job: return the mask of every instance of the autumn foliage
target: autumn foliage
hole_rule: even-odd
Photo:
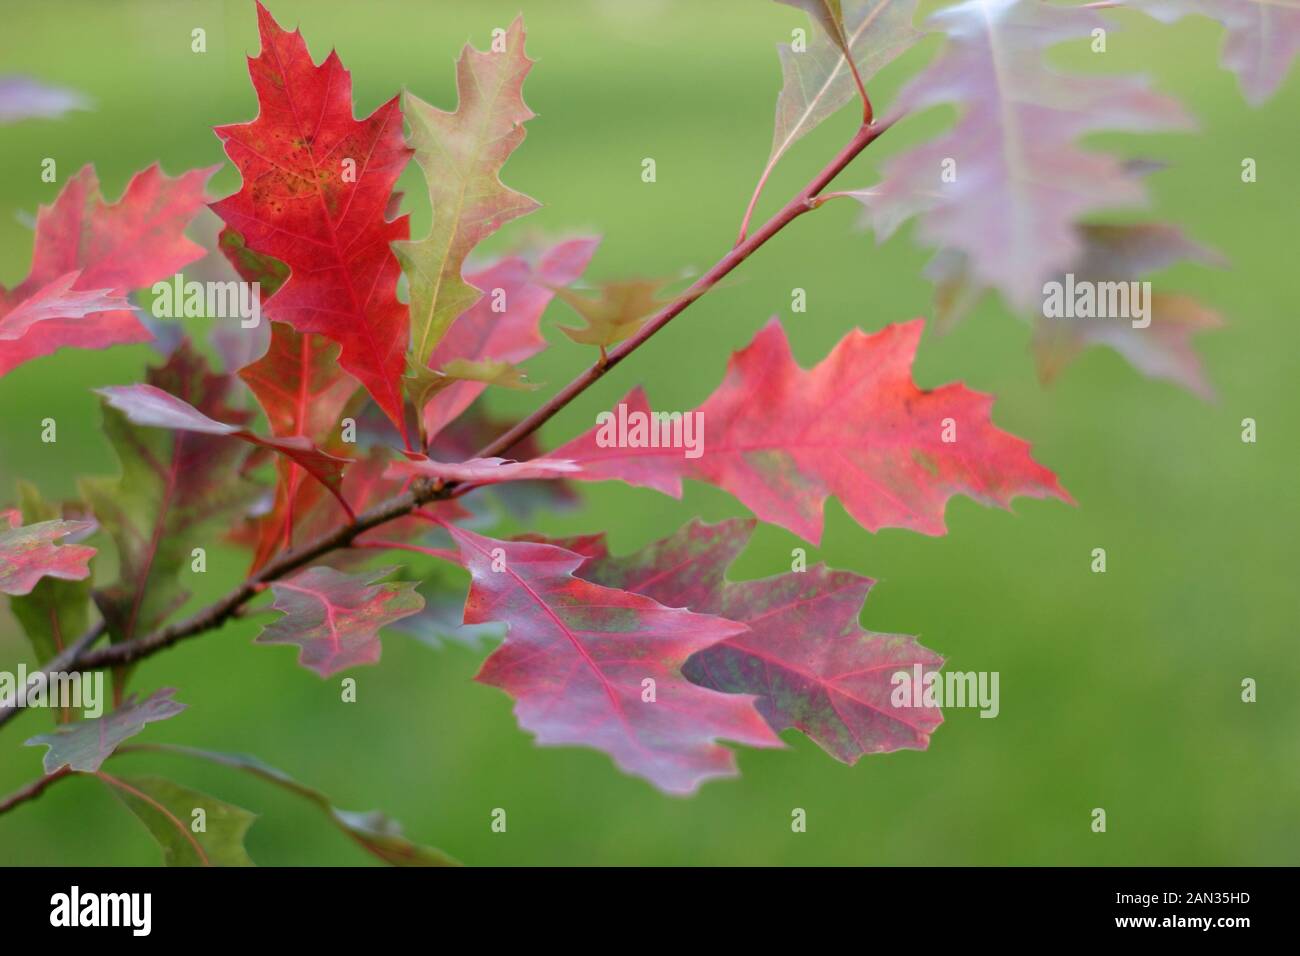
[[[499,178],[533,118],[523,92],[531,68],[522,18],[497,33],[489,49],[466,47],[456,67],[459,104],[445,112],[406,92],[356,119],[349,74],[334,52],[314,63],[305,41],[256,4],[261,50],[248,62],[258,115],[214,130],[242,183],[224,199],[204,193],[212,168],[166,177],[156,165],[134,176],[117,203],[106,203],[88,166],[37,216],[30,275],[0,298],[0,375],[65,348],[101,349],[153,338],[130,299],[207,253],[186,231],[207,204],[218,217],[230,277],[260,283],[264,321],[234,352],[183,341],[139,382],[100,388],[104,425],[121,473],[83,478],[79,502],[49,504],[29,485],[0,517],[0,583],[41,662],[56,671],[111,670],[117,706],[100,718],[65,722],[27,742],[46,747],[46,774],[97,773],[146,824],[172,864],[245,863],[246,812],[165,779],[121,780],[101,768],[129,741],[185,709],[171,689],[131,696],[132,663],[216,628],[254,606],[276,612],[255,642],[294,647],[299,664],[325,678],[381,661],[385,626],[420,626],[428,609],[404,565],[416,553],[463,568],[463,624],[502,628],[476,679],[513,697],[518,724],[540,744],[596,747],[621,770],[675,795],[737,772],[734,745],[777,749],[793,727],[843,763],[898,749],[924,750],[943,719],[938,708],[891,705],[891,674],[941,668],[944,657],[907,635],[872,632],[859,621],[873,581],[817,564],[761,580],[734,579],[727,570],[747,545],[756,520],[695,521],[632,554],[611,554],[600,534],[565,540],[490,537],[472,518],[471,502],[488,493],[531,507],[575,500],[581,482],[615,480],[680,497],[684,478],[722,488],[755,517],[818,545],[830,497],[868,532],[891,527],[942,536],[946,504],[955,495],[1007,509],[1017,496],[1073,500],[1025,441],[994,425],[993,398],[955,382],[923,390],[911,372],[927,323],[905,316],[864,316],[875,332],[844,322],[842,338],[809,368],[794,359],[786,329],[774,318],[720,369],[715,389],[691,415],[704,429],[698,457],[665,443],[604,441],[597,428],[541,448],[536,429],[794,219],[837,197],[856,199],[879,238],[915,217],[917,240],[935,247],[936,313],[947,326],[986,291],[1027,313],[1046,279],[1065,273],[1128,281],[1183,258],[1215,264],[1215,256],[1168,224],[1083,225],[1084,216],[1143,201],[1145,170],[1078,142],[1094,130],[1177,129],[1192,124],[1181,105],[1132,76],[1068,76],[1045,64],[1049,48],[1090,38],[1105,12],[1021,0],[957,3],[918,26],[910,0],[783,0],[812,15],[808,49],[784,48],[773,145],[735,249],[684,292],[654,278],[583,282],[599,240],[585,235],[533,242],[493,261],[473,258],[479,243],[540,205]],[[1209,393],[1189,337],[1220,322],[1206,306],[1164,289],[1165,310],[1153,328],[1054,326],[1035,316],[1035,356],[1046,379],[1087,344],[1110,344],[1142,372]],[[771,170],[796,140],[849,103],[862,109],[870,133],[762,228],[751,220]],[[584,349],[593,366],[525,421],[492,422],[475,402],[487,388],[536,389],[520,365],[547,347],[541,316],[559,298],[571,350]],[[1262,60],[1241,54],[1270,27],[1240,14],[1253,0],[1136,0],[1131,4],[1167,21],[1189,11],[1219,16],[1230,28],[1226,61],[1253,102],[1275,89],[1297,49],[1274,44]],[[249,757],[185,751],[298,793],[387,863],[442,864],[449,858],[406,840],[387,817],[338,811],[324,795]],[[879,134],[908,115],[945,103],[958,108],[955,126],[886,162],[881,182],[834,194],[822,188]],[[215,606],[194,609],[180,580],[194,541],[222,537],[247,551],[248,578]],[[945,38],[937,55],[891,104],[866,99],[872,76],[929,32]],[[413,159],[425,181],[434,219],[428,236],[412,237],[396,180]],[[224,822],[203,835],[177,831],[173,811],[200,803]],[[633,386],[614,413],[655,423],[652,386]],[[95,555],[112,551],[117,575],[106,578]]]

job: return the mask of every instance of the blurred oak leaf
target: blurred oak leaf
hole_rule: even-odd
[[[302,798],[319,808],[336,827],[370,853],[392,866],[451,866],[460,864],[441,851],[414,843],[402,835],[401,824],[379,811],[355,812],[338,809],[326,794],[297,780],[286,773],[253,756],[169,745],[155,745],[138,749],[171,753],[191,757],[244,772]]]
[[[672,301],[660,298],[659,293],[668,281],[663,279],[629,279],[598,284],[596,296],[585,295],[571,289],[557,288],[554,293],[573,309],[586,323],[579,329],[561,325],[559,330],[576,342],[604,348],[618,343],[636,334],[650,316]]]
[[[1275,92],[1286,78],[1292,62],[1300,50],[1300,4],[1292,0],[1127,0],[1124,5],[1138,9],[1165,23],[1171,23],[1188,15],[1197,14],[1214,19],[1224,26],[1227,36],[1222,57],[1223,66],[1236,75],[1246,100],[1253,106],[1259,106]]]
[[[1061,42],[1086,40],[1107,24],[1096,11],[1026,0],[970,0],[935,11],[925,24],[947,35],[939,56],[900,93],[897,111],[916,112],[942,104],[956,104],[960,116],[949,132],[891,158],[884,166],[882,182],[873,189],[851,194],[864,201],[866,219],[882,238],[907,217],[919,213],[917,235],[924,243],[964,252],[976,281],[999,290],[1016,309],[1028,309],[1039,295],[1042,282],[1074,261],[1083,250],[1075,228],[1079,218],[1099,210],[1145,204],[1146,191],[1139,175],[1120,158],[1076,145],[1081,136],[1103,130],[1146,132],[1189,128],[1193,123],[1176,100],[1152,91],[1144,77],[1104,75],[1070,76],[1049,68],[1044,55]]]
[[[20,74],[0,76],[0,124],[9,124],[32,118],[57,119],[69,111],[90,109],[89,102],[84,95],[73,90],[48,84]]]
[[[1195,334],[1222,326],[1221,316],[1188,294],[1153,291],[1147,304],[1149,326],[1137,327],[1124,318],[1082,319],[1046,318],[1041,313],[1035,318],[1033,348],[1041,380],[1049,383],[1079,352],[1091,345],[1109,345],[1147,378],[1173,382],[1208,400],[1214,393],[1191,341]],[[1161,222],[1117,225],[1090,224],[1080,227],[1085,249],[1081,260],[1072,270],[1076,283],[1084,281],[1096,283],[1135,282],[1145,275],[1185,262],[1222,267],[1226,262],[1218,253],[1188,238],[1178,227]]]

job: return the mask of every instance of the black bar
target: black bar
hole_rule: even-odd
[[[600,928],[608,942],[631,946],[698,943],[702,935],[749,945],[777,928],[802,934],[853,933],[867,945],[883,936],[916,936],[918,945],[945,939],[980,941],[1109,936],[1184,943],[1197,938],[1229,943],[1257,929],[1283,930],[1292,904],[1295,870],[1222,868],[868,869],[453,869],[420,871],[383,869],[279,869],[203,870],[50,868],[0,870],[0,936],[9,952],[31,937],[80,935],[135,943],[136,939],[221,944],[290,937],[296,944],[374,943],[395,933],[448,944],[463,933],[493,946],[516,933],[525,943],[562,946]],[[118,927],[52,926],[52,919],[68,922],[75,885],[81,915],[118,910]],[[143,909],[126,909],[120,896],[105,903],[98,894],[149,894],[147,938],[131,927],[143,925]]]

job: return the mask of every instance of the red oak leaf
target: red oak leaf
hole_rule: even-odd
[[[299,333],[284,323],[272,322],[269,348],[264,356],[240,371],[239,375],[252,390],[266,414],[272,433],[280,438],[301,437],[315,443],[326,444],[338,432],[343,409],[357,389],[356,381],[340,368],[337,361],[340,349],[337,344],[320,336]]]
[[[516,699],[515,717],[543,745],[584,745],[607,752],[623,771],[645,778],[667,793],[690,793],[709,777],[735,775],[734,754],[716,742],[719,738],[765,748],[781,745],[755,709],[750,696],[721,694],[690,683],[679,672],[689,655],[743,631],[743,625],[662,605],[646,597],[593,584],[573,576],[583,556],[548,544],[489,539],[457,527],[448,527],[473,578],[463,620],[467,625],[499,621],[508,625],[507,639],[485,662],[476,680],[501,688]]]
[[[82,580],[90,576],[88,560],[96,554],[95,548],[73,544],[57,545],[59,539],[72,535],[85,535],[96,527],[92,521],[49,520],[22,526],[20,512],[9,510],[0,514],[0,593],[16,596],[28,595],[41,579],[48,576],[65,580]]]
[[[320,333],[341,344],[340,364],[363,384],[399,429],[403,422],[402,378],[409,327],[408,310],[395,296],[400,269],[389,243],[408,238],[407,217],[389,221],[385,213],[396,181],[411,153],[404,145],[396,97],[362,121],[352,118],[351,78],[333,51],[320,66],[314,65],[300,32],[284,32],[259,2],[258,15],[262,51],[248,63],[261,110],[254,122],[215,129],[244,180],[241,190],[212,207],[255,253],[275,258],[290,267],[290,277],[265,305],[268,314],[304,333]]]
[[[253,392],[266,414],[272,433],[281,437],[301,437],[323,446],[336,445],[342,411],[357,389],[357,382],[337,364],[341,346],[322,336],[300,333],[285,323],[271,321],[262,355],[241,368],[239,375]],[[263,561],[277,551],[292,546],[299,505],[302,471],[291,461],[281,459],[278,463],[278,478],[273,507],[258,520],[257,551]],[[219,245],[227,260],[245,281],[256,281],[268,297],[280,288],[290,274],[283,262],[250,250],[241,235],[228,227],[220,232]],[[308,507],[315,498],[314,492],[308,494]]]
[[[467,482],[486,484],[509,481],[561,478],[579,470],[577,465],[570,461],[543,458],[526,461],[511,461],[500,458],[474,458],[458,463],[439,462],[420,455],[408,455],[407,460],[392,462],[384,477],[393,478],[426,477],[444,481]]]
[[[957,493],[1006,508],[1014,495],[1070,499],[1051,472],[1031,460],[1028,443],[994,427],[989,418],[993,398],[954,384],[923,391],[912,382],[911,366],[924,324],[922,320],[889,326],[874,335],[854,329],[810,372],[797,366],[781,325],[773,318],[748,347],[732,356],[724,383],[696,412],[684,415],[678,433],[684,441],[691,415],[695,417],[699,456],[694,458],[652,421],[643,391],[635,389],[605,423],[553,452],[550,457],[575,460],[582,469],[569,477],[585,480],[619,479],[679,497],[683,477],[709,482],[734,494],[760,518],[787,528],[814,543],[821,539],[824,500],[833,493],[858,522],[871,531],[884,527],[905,527],[935,536],[945,532],[943,513],[947,500]],[[637,422],[648,422],[641,447],[627,447]]]
[[[274,608],[285,615],[266,627],[256,639],[258,644],[291,644],[301,647],[299,663],[323,677],[357,665],[377,663],[381,654],[379,628],[421,611],[423,600],[415,591],[415,582],[374,583],[393,570],[368,571],[360,576],[351,576],[327,567],[312,567],[290,578],[272,583],[275,596]]]
[[[342,494],[357,515],[404,490],[405,481],[384,475],[390,463],[389,452],[376,447],[368,456],[354,461],[343,477]],[[337,528],[340,517],[339,507],[318,482],[302,482],[295,491],[292,508],[295,539],[303,542],[312,540]],[[374,540],[407,541],[420,538],[435,529],[436,520],[459,521],[470,516],[456,499],[427,503],[418,513],[389,522],[360,536],[355,544],[367,546]],[[252,571],[259,570],[285,548],[283,522],[273,510],[270,514],[260,514],[233,535],[235,542],[253,548]],[[327,559],[330,565],[339,568],[354,565],[372,557],[371,551],[354,548],[338,552]],[[283,506],[277,501],[275,509]]]
[[[605,533],[599,533],[578,535],[562,538],[549,538],[540,534],[528,533],[515,536],[513,540],[549,544],[578,554],[587,559],[601,559],[609,556]],[[585,572],[579,575],[586,577]]]
[[[285,439],[298,440],[329,446],[340,431],[340,416],[357,387],[356,381],[338,365],[339,345],[321,336],[299,333],[284,323],[272,322],[270,344],[264,356],[240,371],[240,376],[251,388],[265,412],[272,432]],[[286,548],[292,544],[295,519],[294,504],[303,473],[289,460],[279,470],[275,504],[262,523],[262,532]]]
[[[344,469],[351,460],[334,456],[322,450],[303,437],[267,438],[238,425],[228,424],[212,419],[181,399],[152,385],[139,384],[130,386],[112,386],[94,390],[106,398],[109,405],[124,413],[130,422],[141,426],[232,437],[279,453],[301,467],[329,489],[351,515],[350,509],[340,490]]]
[[[673,535],[629,556],[613,557],[597,552],[578,572],[581,577],[611,587],[643,594],[664,604],[716,615],[748,625],[748,630],[693,654],[682,669],[691,682],[723,692],[755,694],[757,708],[776,732],[796,726],[840,761],[852,764],[863,755],[905,749],[925,749],[942,716],[937,707],[895,707],[891,701],[897,673],[934,672],[944,660],[908,636],[867,632],[857,622],[872,580],[848,572],[834,571],[821,565],[760,580],[736,582],[726,581],[725,570],[745,547],[755,523],[736,519],[711,526],[695,520]]]
[[[26,595],[10,597],[9,606],[10,612],[27,636],[38,661],[47,661],[63,651],[69,642],[86,632],[90,619],[91,579],[87,576],[81,580],[70,581],[51,578],[43,579]],[[0,528],[60,519],[81,521],[86,515],[86,507],[79,502],[57,503],[46,501],[37,488],[29,482],[19,480],[17,486],[19,507],[11,512],[0,511]]]
[[[123,296],[111,294],[108,290],[91,290],[77,291],[72,288],[79,277],[80,272],[71,272],[52,281],[0,318],[0,340],[20,339],[34,324],[54,319],[77,320],[96,313],[131,309],[131,303]]]
[[[87,165],[69,180],[53,204],[38,212],[32,267],[26,280],[9,292],[0,289],[0,376],[24,363],[66,347],[100,349],[114,345],[149,341],[150,335],[121,299],[125,294],[166,277],[204,255],[204,249],[184,236],[184,230],[205,202],[204,185],[214,169],[196,169],[172,180],[155,165],[134,176],[117,204],[105,204],[93,168]],[[109,293],[114,301],[94,300],[91,293]]]
[[[546,344],[539,331],[541,316],[554,296],[553,288],[569,285],[583,274],[600,240],[588,237],[561,242],[541,253],[535,264],[520,256],[507,257],[466,277],[469,284],[488,293],[454,320],[430,358],[429,367],[437,370],[455,359],[502,361],[517,364],[541,352]],[[457,418],[487,386],[483,382],[456,381],[436,394],[423,409],[424,432],[430,441],[450,422]]]

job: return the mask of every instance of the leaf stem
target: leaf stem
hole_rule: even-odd
[[[37,672],[29,675],[28,686],[33,687],[40,676],[63,671],[72,670],[82,654],[89,650],[107,631],[107,625],[101,621],[71,645],[41,666]],[[16,696],[0,701],[0,727],[22,711],[16,704]]]

